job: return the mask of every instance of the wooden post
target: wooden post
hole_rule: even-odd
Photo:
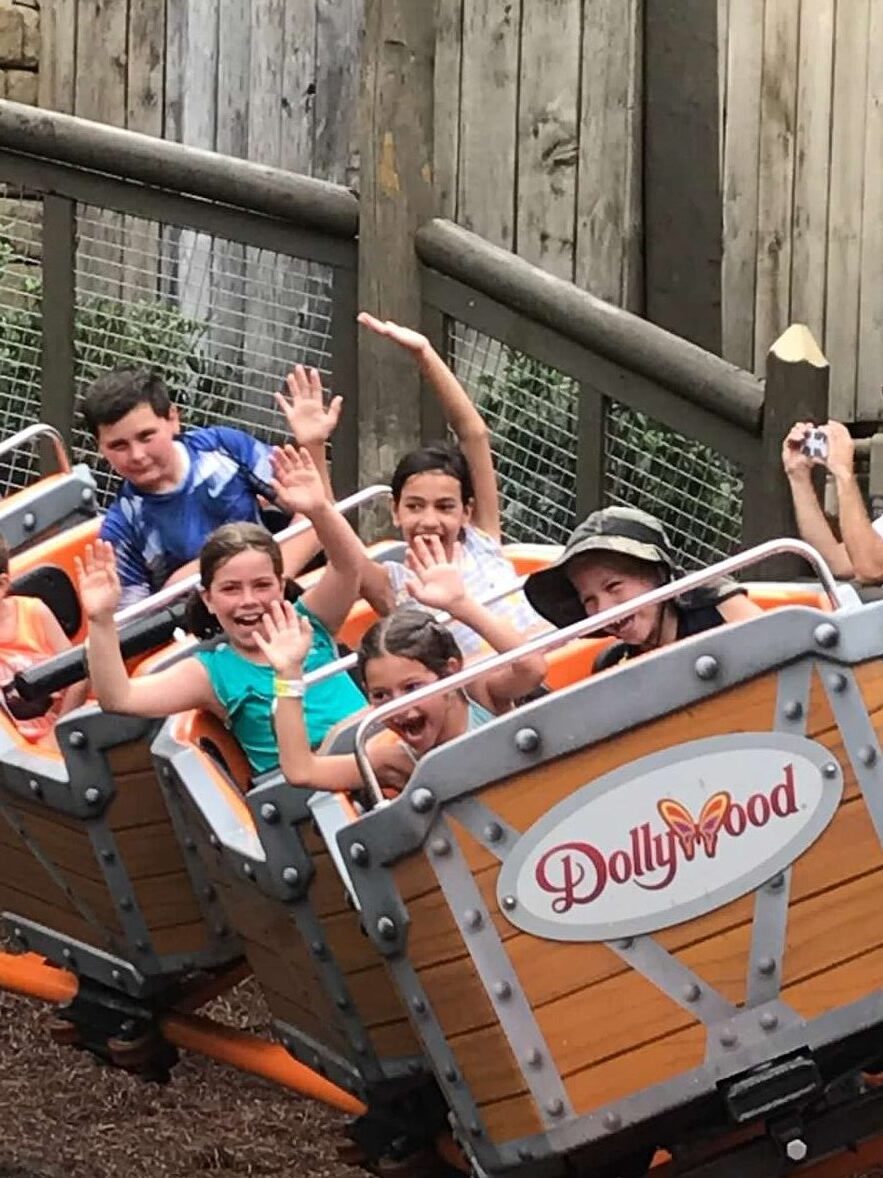
[[[743,501],[743,547],[748,547],[770,538],[798,535],[790,491],[781,463],[782,442],[790,427],[798,420],[822,423],[828,420],[829,364],[808,328],[801,324],[793,324],[772,345],[767,357],[761,441],[757,463],[754,469],[746,471]],[[808,575],[807,565],[795,557],[779,557],[758,567],[765,578],[785,578]]]
[[[419,328],[421,320],[420,279],[413,237],[418,226],[432,216],[434,6],[424,0],[366,0],[361,98],[361,185],[359,259],[359,306],[380,317]],[[359,340],[359,472],[361,485],[388,480],[396,463],[403,453],[421,443],[421,381],[412,358],[394,345],[362,329]],[[376,513],[366,527],[377,523]]]

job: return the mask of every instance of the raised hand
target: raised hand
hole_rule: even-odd
[[[100,622],[112,619],[120,604],[121,590],[113,547],[106,541],[97,539],[94,545],[86,545],[83,557],[75,556],[75,569],[81,606],[91,622]]]
[[[342,398],[338,396],[332,397],[329,404],[325,405],[319,372],[314,367],[307,371],[303,365],[296,365],[286,378],[287,397],[282,391],[275,394],[277,404],[286,417],[293,437],[299,446],[322,446],[332,434],[338,423],[342,406]]]
[[[298,614],[290,602],[276,602],[271,604],[262,621],[264,633],[255,632],[255,641],[273,669],[280,678],[292,679],[301,677],[303,665],[311,646],[313,634],[312,626],[306,618]]]
[[[854,442],[846,426],[837,421],[829,420],[823,427],[828,440],[828,453],[824,463],[834,476],[851,476],[854,472]]]
[[[815,461],[803,453],[801,448],[804,444],[806,433],[815,427],[811,422],[796,422],[784,439],[782,451],[782,461],[785,474],[790,478],[796,478],[809,477]]]
[[[452,562],[447,559],[442,541],[436,536],[417,536],[406,554],[405,563],[412,576],[406,581],[406,590],[415,600],[431,609],[443,610],[455,615],[459,604],[467,597],[462,575],[457,565],[463,556],[460,544],[455,544]]]
[[[274,475],[272,485],[276,494],[276,503],[291,516],[301,514],[310,517],[327,502],[326,492],[320,475],[306,448],[297,449],[291,444],[273,449],[271,459]]]
[[[429,349],[430,345],[426,337],[418,332],[395,323],[389,320],[383,321],[366,312],[362,312],[357,316],[357,321],[377,334],[390,339],[418,357]]]

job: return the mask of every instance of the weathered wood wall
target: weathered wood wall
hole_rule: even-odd
[[[832,413],[848,420],[883,419],[883,54],[883,0],[719,0],[720,75],[725,103],[722,122],[723,247],[722,286],[723,354],[738,365],[760,370],[769,345],[790,321],[804,321],[821,342],[832,368]]]

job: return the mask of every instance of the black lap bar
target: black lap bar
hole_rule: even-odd
[[[79,645],[16,675],[14,681],[15,688],[23,699],[32,700],[57,692],[86,678],[88,674],[84,646]],[[152,614],[129,622],[120,632],[120,643],[123,655],[126,659],[158,649],[170,641],[174,631],[182,622],[186,603],[177,602]]]

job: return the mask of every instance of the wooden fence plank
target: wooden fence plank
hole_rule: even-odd
[[[284,0],[251,0],[251,36],[248,119],[248,140],[251,159],[262,163],[279,166],[281,157],[281,138],[282,110],[281,103],[282,63],[285,29],[285,11]]]
[[[77,23],[79,5],[77,0],[51,0],[42,5],[40,15],[40,48],[38,90],[38,102],[41,108],[73,113],[75,92]]]
[[[575,274],[576,283],[599,297],[636,310],[635,254],[640,238],[637,221],[640,202],[640,114],[640,44],[639,33],[642,0],[594,0],[584,8]]]
[[[860,310],[856,418],[862,420],[879,420],[883,415],[883,285],[880,278],[883,273],[883,58],[879,52],[883,41],[883,0],[871,0],[868,42],[872,48],[869,55],[867,93],[865,108],[865,154],[860,273]]]
[[[728,33],[727,100],[728,124],[725,138],[722,281],[722,350],[724,358],[745,368],[751,368],[753,359],[753,314],[756,266],[760,108],[765,0],[740,0],[739,4],[730,6],[730,25]]]
[[[165,0],[139,0],[134,4],[130,1],[128,28],[126,128],[160,137],[163,133],[163,61],[165,41]],[[125,217],[122,238],[122,291],[126,299],[153,299],[157,289],[160,228],[155,222],[146,222],[137,218]]]
[[[869,13],[869,0],[852,0],[849,4],[840,3],[837,7],[835,30],[836,43],[831,134],[832,142],[826,298],[827,314],[824,348],[832,369],[832,415],[850,420],[855,411],[859,313],[859,281],[861,262],[861,228],[865,142],[863,111],[867,92]]]
[[[364,0],[316,0],[316,54],[318,70],[316,81],[315,110],[316,121],[314,154],[312,169],[321,178],[338,183],[352,185],[358,181],[358,134],[357,117],[361,32],[364,16]]]
[[[75,81],[75,112],[82,117],[114,125],[124,125],[126,109],[127,0],[80,0],[77,28],[77,59],[80,64]]]
[[[464,0],[435,0],[435,21],[436,35],[434,81],[434,148],[433,171],[437,215],[453,220],[457,219],[458,174],[459,170],[463,10]]]
[[[498,0],[465,0],[463,30],[462,93],[460,117],[460,160],[457,201],[461,223],[497,245],[513,248],[515,233],[516,119],[517,111],[519,34],[522,0],[500,4]]]
[[[316,5],[298,0],[288,0],[285,7],[284,48],[282,64],[281,130],[280,161],[282,167],[303,174],[313,174],[317,67],[317,50]]]
[[[727,129],[727,91],[728,81],[730,0],[717,0],[717,36],[718,58],[718,105],[719,127],[718,139],[719,149],[719,176],[723,178],[726,133]]]
[[[833,73],[835,0],[802,0],[800,18],[797,114],[795,152],[794,202],[791,272],[791,320],[807,325],[817,340],[824,339],[826,253],[830,160],[829,134],[831,111],[831,92]]]
[[[220,0],[217,59],[217,126],[214,145],[219,152],[241,158],[249,158],[249,90],[251,43],[251,10],[239,0]]]
[[[544,5],[526,3],[523,14],[518,119],[516,239],[518,255],[562,278],[573,279],[575,230],[574,213],[578,151],[577,125],[579,93],[581,0],[550,0]]]
[[[755,327],[753,369],[760,372],[770,346],[787,327],[790,319],[791,234],[798,62],[799,0],[777,0],[766,5],[761,88],[758,205],[756,250],[757,266],[754,308]]]

